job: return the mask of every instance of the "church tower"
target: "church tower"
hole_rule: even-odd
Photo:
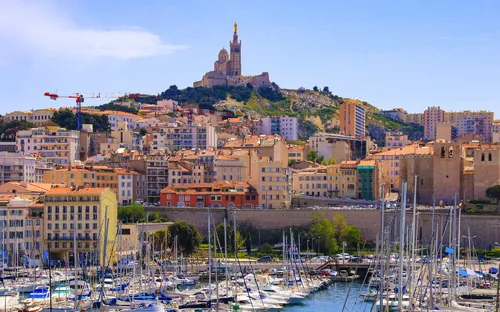
[[[227,71],[227,75],[232,77],[236,76],[240,76],[242,75],[241,68],[241,41],[238,41],[237,27],[238,27],[236,22],[234,25],[234,30],[233,39],[231,43],[230,41],[230,58],[229,65]]]

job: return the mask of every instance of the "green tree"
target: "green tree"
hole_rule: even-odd
[[[227,224],[226,227],[228,253],[234,253],[234,236],[233,229],[231,225]],[[216,228],[217,237],[219,242],[221,246],[224,246],[224,224],[220,223]],[[241,235],[239,231],[236,233],[237,243],[237,248],[241,248],[242,247],[244,242],[241,238]]]
[[[323,89],[323,93],[329,94],[330,92],[328,85],[327,87],[326,85]]]
[[[51,120],[60,126],[69,130],[76,130],[76,118],[75,113],[68,109],[63,109],[55,112]],[[82,124],[92,124],[95,131],[110,131],[110,126],[109,121],[107,115],[95,115],[87,113],[82,113]]]
[[[118,207],[117,215],[119,220],[123,222],[124,223],[134,223],[144,219],[146,215],[145,211],[143,206],[139,204],[133,203],[133,204],[126,206],[122,207]]]
[[[266,244],[262,245],[261,249],[261,253],[265,255],[271,255],[274,251],[273,247],[268,243],[264,243]]]
[[[148,133],[147,129],[143,128],[142,127],[139,131],[140,135],[143,136],[147,134]]]
[[[320,89],[316,86],[314,86],[313,89],[313,91],[318,92],[319,90]]]
[[[313,223],[311,227],[309,232],[311,237],[315,238],[316,242],[319,241],[320,248],[320,252],[327,254],[331,254],[338,250],[338,244],[335,238],[335,232],[333,224],[329,219],[325,218],[323,212],[319,211],[315,211],[311,218]],[[312,246],[312,249],[315,250],[315,246]]]
[[[318,152],[316,151],[309,151],[306,156],[306,159],[310,161],[314,161],[315,162],[317,160],[318,156]]]
[[[500,199],[500,185],[493,185],[495,186],[488,187],[486,190],[486,195],[488,198],[495,199],[497,202],[498,203]]]
[[[346,220],[345,219],[344,215],[340,214],[334,214],[333,219],[333,225],[335,233],[335,237],[337,241],[339,244],[346,240],[348,231],[348,225]]]
[[[361,232],[359,228],[353,225],[348,225],[346,231],[346,235],[345,239],[348,244],[352,247],[356,246],[361,240]]]
[[[201,235],[198,230],[194,225],[189,223],[185,221],[174,222],[170,227],[170,233],[171,237],[178,236],[178,244],[181,251],[187,255],[191,255],[193,253],[199,248],[201,241]]]
[[[322,161],[325,161],[325,159],[323,155],[321,155],[316,158],[316,163],[320,164],[324,162]]]
[[[250,255],[252,250],[252,240],[250,232],[247,232],[245,240],[245,244],[247,255]]]
[[[36,125],[28,121],[24,120],[18,121],[16,120],[8,122],[4,122],[4,120],[0,121],[0,139],[2,140],[11,141],[15,141],[16,133],[21,130],[26,130],[37,127],[36,126]]]

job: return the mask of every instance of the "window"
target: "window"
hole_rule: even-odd
[[[485,156],[483,152],[481,155],[481,161],[484,161],[485,160]]]
[[[263,169],[262,167],[262,172],[265,173],[266,172],[264,167]]]
[[[490,152],[488,155],[488,161],[490,161],[491,163],[492,159],[492,155]]]
[[[276,168],[276,172],[280,172],[280,168]]]

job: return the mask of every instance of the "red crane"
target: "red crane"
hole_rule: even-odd
[[[80,93],[76,93],[72,95],[59,95],[56,93],[45,92],[44,95],[48,97],[53,100],[57,100],[59,98],[71,98],[75,99],[76,103],[76,120],[77,122],[76,129],[80,131],[82,130],[82,118],[81,105],[84,101],[85,98],[117,98],[122,97],[116,95],[108,96],[109,95],[103,96],[102,97],[100,93],[95,93],[87,95],[84,96],[84,95]]]

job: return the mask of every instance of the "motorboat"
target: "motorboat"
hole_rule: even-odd
[[[0,291],[0,309],[4,309],[9,310],[14,308],[18,306],[19,304],[19,292],[14,290],[7,289],[3,289],[1,290]]]
[[[32,293],[29,294],[28,298],[23,301],[23,302],[27,304],[34,303],[45,303],[49,301],[50,299],[50,291],[49,287],[45,285],[46,286],[37,286]]]

